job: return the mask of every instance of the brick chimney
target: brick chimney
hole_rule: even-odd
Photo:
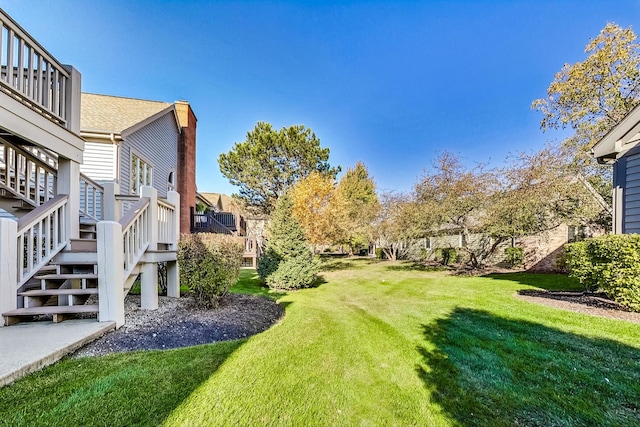
[[[175,106],[177,113],[179,122],[182,129],[178,146],[178,154],[177,181],[176,189],[180,195],[180,233],[190,233],[190,219],[191,207],[195,212],[196,202],[196,135],[197,119],[190,106],[187,101],[176,101]]]

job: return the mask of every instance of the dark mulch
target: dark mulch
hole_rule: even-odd
[[[284,311],[280,305],[271,300],[255,296],[235,294],[229,294],[220,301],[219,307],[212,309],[198,308],[190,297],[177,299],[160,297],[158,311],[140,310],[140,296],[129,295],[125,301],[125,325],[113,332],[109,333],[78,351],[74,356],[79,357],[102,355],[117,352],[140,350],[169,349],[243,338],[262,332],[282,318]]]
[[[603,317],[640,323],[640,313],[632,312],[620,304],[606,297],[606,295],[599,293],[567,292],[536,290],[522,290],[518,292],[518,297],[531,302],[572,311]]]

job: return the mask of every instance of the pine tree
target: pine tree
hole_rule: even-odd
[[[320,262],[313,254],[305,237],[303,229],[293,215],[293,201],[286,195],[279,198],[272,216],[269,228],[269,238],[264,255],[258,260],[258,273],[270,288],[279,289],[294,289],[308,287],[314,283],[320,268]]]

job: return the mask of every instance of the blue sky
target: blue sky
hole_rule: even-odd
[[[560,138],[562,134],[539,131],[540,114],[529,109],[532,101],[546,94],[546,89],[561,65],[584,59],[584,46],[610,21],[639,30],[640,0],[628,1],[484,1],[246,2],[105,0],[101,1],[0,0],[0,6],[62,62],[74,65],[83,74],[83,91],[163,101],[189,100],[198,118],[197,183],[199,191],[232,193],[234,189],[219,172],[217,156],[227,151],[261,120],[278,127],[301,123],[314,130],[323,145],[331,149],[330,163],[346,167],[363,160],[381,189],[408,191],[441,150],[458,152],[466,162],[502,162],[508,153],[539,148],[547,141]]]

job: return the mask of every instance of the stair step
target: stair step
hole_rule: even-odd
[[[60,260],[55,260],[50,262],[50,265],[54,266],[59,265],[63,266],[82,265],[96,265],[97,263],[97,259],[95,260],[83,259],[76,260],[68,259],[62,259]]]
[[[90,252],[84,251],[76,251],[64,250],[55,256],[52,263],[65,264],[97,264],[97,252],[91,251]]]
[[[93,252],[97,251],[97,239],[71,239],[71,251],[78,251]]]
[[[86,289],[60,289],[38,290],[32,290],[18,293],[19,296],[36,297],[40,296],[77,295],[98,295],[98,288],[88,288]]]
[[[9,326],[10,325],[18,322],[20,317],[25,317],[41,315],[53,315],[53,322],[58,323],[64,320],[65,315],[79,314],[84,313],[99,313],[99,306],[97,305],[84,305],[62,306],[44,306],[38,307],[22,308],[3,313],[2,314],[5,318],[5,325]]]
[[[35,279],[44,280],[58,280],[79,279],[97,279],[99,275],[91,273],[81,273],[77,274],[71,273],[65,274],[50,274],[35,276]]]

